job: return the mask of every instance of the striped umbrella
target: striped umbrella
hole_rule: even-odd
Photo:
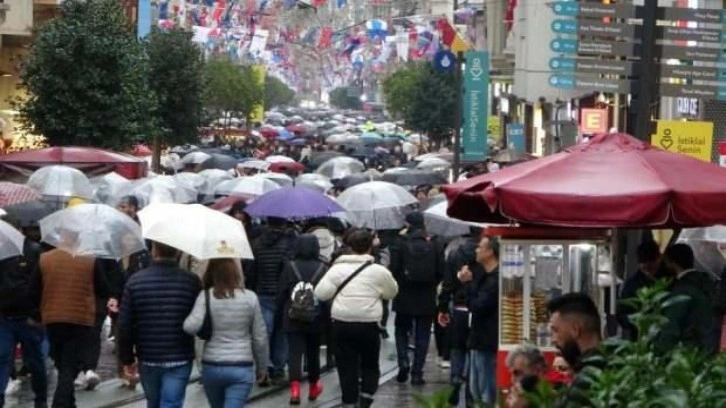
[[[41,195],[31,188],[25,185],[9,182],[0,182],[0,207],[5,207],[41,199]]]

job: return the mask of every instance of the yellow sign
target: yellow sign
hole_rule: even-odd
[[[263,65],[253,65],[252,68],[255,78],[264,90],[265,83],[266,67]],[[252,123],[262,122],[264,118],[264,104],[263,103],[256,105],[252,113],[251,117]]]
[[[487,126],[488,132],[489,137],[497,141],[501,140],[501,122],[499,116],[488,116]]]
[[[659,120],[657,123],[656,135],[652,135],[651,141],[652,145],[671,152],[684,154],[703,161],[711,162],[713,146],[713,123],[700,121],[679,121]]]

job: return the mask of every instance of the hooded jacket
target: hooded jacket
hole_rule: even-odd
[[[254,241],[252,248],[254,256],[254,264],[252,278],[255,284],[255,292],[260,296],[278,296],[280,278],[286,261],[290,258],[293,240],[290,234],[282,229],[274,228],[268,228],[263,231],[258,239]]]
[[[381,320],[383,313],[382,300],[389,300],[394,298],[398,292],[398,286],[390,271],[381,265],[373,263],[369,265],[350,281],[333,300],[337,288],[353,273],[366,262],[374,262],[374,258],[370,255],[341,255],[323,277],[315,289],[315,295],[322,301],[332,301],[331,312],[332,319],[344,322],[355,322],[376,323]]]
[[[443,275],[443,249],[436,240],[429,237],[423,228],[414,228],[406,232],[391,249],[391,270],[399,286],[399,293],[393,301],[394,309],[397,313],[410,316],[432,316],[436,311],[436,289]],[[429,283],[417,283],[409,282],[405,275],[406,266],[413,262],[406,257],[413,257],[417,255],[403,249],[411,240],[420,240],[429,241],[437,255],[434,264],[428,266],[433,270],[434,280]]]
[[[291,260],[286,262],[280,281],[280,289],[277,303],[278,309],[282,315],[283,329],[289,332],[314,332],[320,328],[322,310],[321,309],[317,319],[311,323],[304,323],[291,320],[288,313],[290,307],[292,291],[300,280],[293,269],[292,264],[294,263],[303,281],[309,282],[315,287],[327,270],[326,265],[320,258],[320,250],[318,241],[314,235],[310,234],[303,234],[297,238],[295,257]]]
[[[322,260],[328,263],[331,262],[332,256],[334,252],[338,247],[336,238],[332,232],[328,229],[323,227],[317,227],[310,230],[310,234],[314,235],[318,241],[319,249],[319,255]]]

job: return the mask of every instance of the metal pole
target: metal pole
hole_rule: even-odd
[[[660,53],[658,47],[656,47],[656,23],[658,7],[657,1],[644,1],[643,12],[643,26],[640,70],[639,75],[638,103],[637,107],[636,126],[634,130],[634,136],[639,139],[645,141],[649,141],[651,130],[651,107],[656,101],[655,76],[653,73],[657,71],[656,59]]]
[[[463,124],[462,117],[462,100],[464,92],[462,77],[462,68],[464,60],[463,52],[458,52],[457,55],[454,76],[455,74],[456,98],[455,112],[454,133],[454,157],[452,169],[453,171],[453,180],[455,183],[458,179],[460,174],[461,158],[461,129]]]

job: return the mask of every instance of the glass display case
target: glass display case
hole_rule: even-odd
[[[607,314],[614,313],[615,300],[605,301],[604,293],[614,296],[616,292],[602,289],[611,285],[607,282],[616,282],[616,277],[610,266],[610,241],[607,231],[575,231],[583,238],[578,238],[572,230],[566,234],[559,231],[541,230],[523,230],[519,228],[489,228],[486,235],[500,237],[500,323],[498,378],[500,386],[507,387],[510,381],[505,361],[508,351],[518,345],[526,343],[540,346],[549,358],[554,358],[555,350],[552,346],[547,308],[547,301],[569,292],[588,293],[600,309],[605,323]]]

